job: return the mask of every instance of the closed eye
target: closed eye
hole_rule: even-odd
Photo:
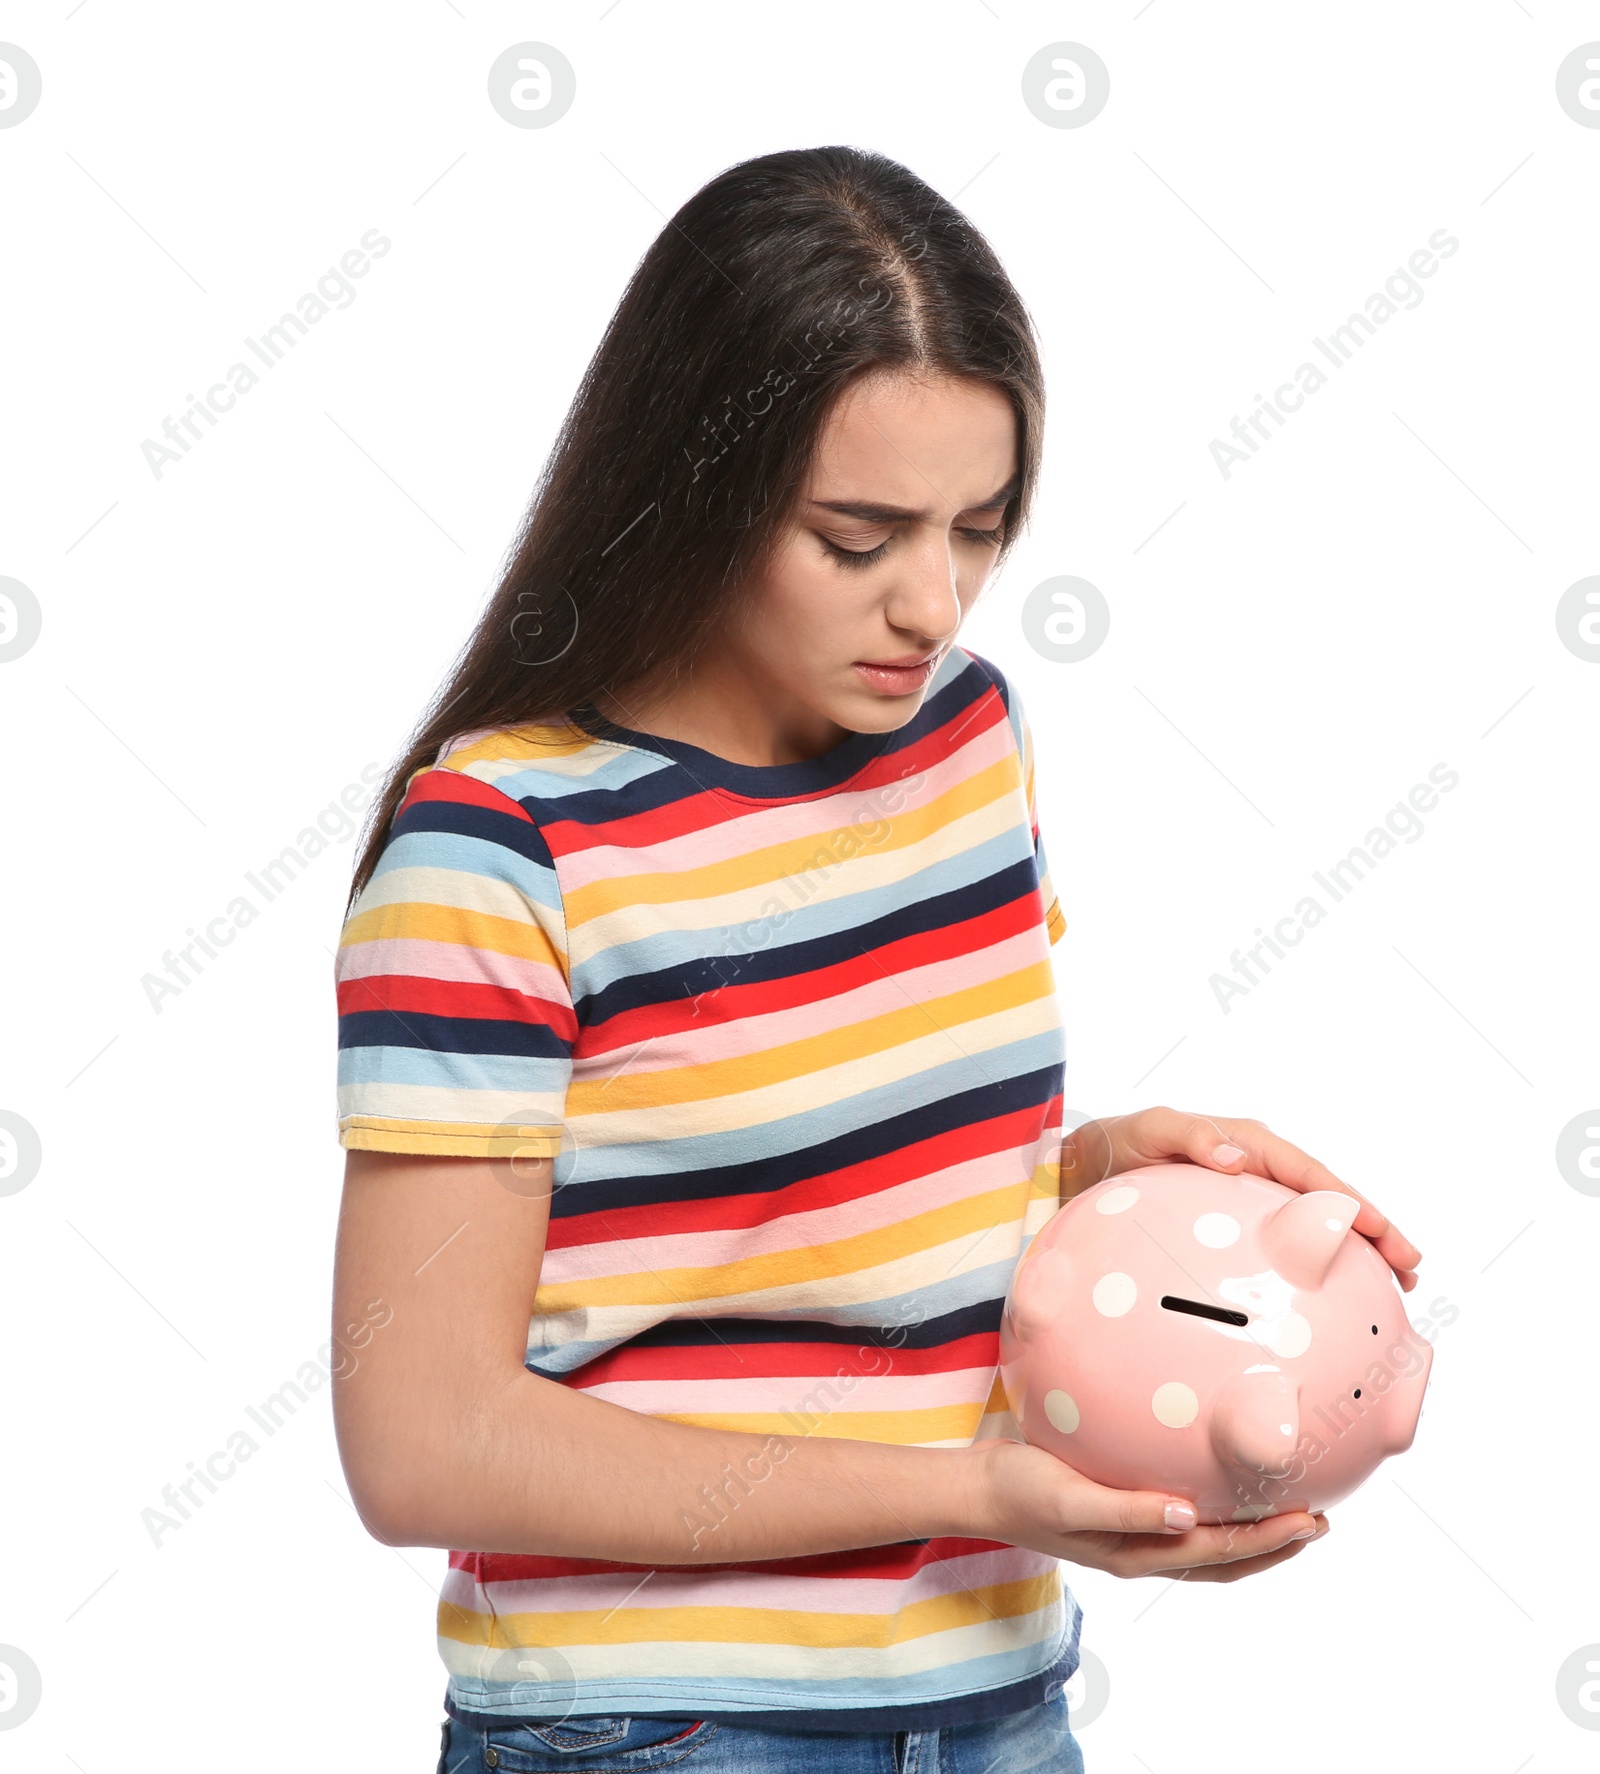
[[[865,567],[881,559],[888,549],[888,539],[870,550],[853,550],[840,547],[823,536],[820,539],[828,553],[848,567]]]
[[[868,566],[880,560],[888,549],[890,538],[868,550],[853,550],[839,546],[825,537],[819,537],[828,553],[847,567],[856,568]],[[986,529],[962,527],[956,532],[971,543],[990,548],[997,548],[1001,542],[1003,525]]]

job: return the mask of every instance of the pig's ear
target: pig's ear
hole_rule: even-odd
[[[1010,1301],[1012,1325],[1019,1339],[1027,1340],[1052,1324],[1066,1302],[1071,1281],[1071,1263],[1065,1252],[1053,1247],[1030,1247],[1023,1256],[1014,1274]]]
[[[1262,1226],[1263,1245],[1284,1276],[1304,1288],[1319,1287],[1362,1204],[1354,1198],[1339,1191],[1315,1190],[1298,1194],[1275,1211]]]

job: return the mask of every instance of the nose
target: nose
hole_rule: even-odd
[[[915,552],[904,557],[904,574],[898,577],[890,596],[886,613],[890,624],[903,632],[913,634],[930,643],[943,643],[957,632],[964,614],[958,587],[957,568],[949,531],[931,533]]]

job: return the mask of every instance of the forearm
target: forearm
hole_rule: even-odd
[[[643,1415],[525,1371],[485,1398],[451,1434],[413,1457],[410,1477],[393,1482],[383,1537],[398,1544],[617,1559],[635,1563],[688,1564],[779,1558],[869,1546],[951,1532],[982,1533],[973,1459],[967,1450],[913,1448],[811,1433],[756,1434],[687,1425]]]

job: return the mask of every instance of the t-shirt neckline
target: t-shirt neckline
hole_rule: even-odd
[[[568,710],[568,719],[584,734],[667,757],[697,783],[748,799],[775,800],[804,796],[843,786],[886,748],[900,727],[878,732],[854,731],[829,750],[814,757],[778,765],[752,765],[735,762],[690,743],[625,727],[600,713],[591,701]]]

